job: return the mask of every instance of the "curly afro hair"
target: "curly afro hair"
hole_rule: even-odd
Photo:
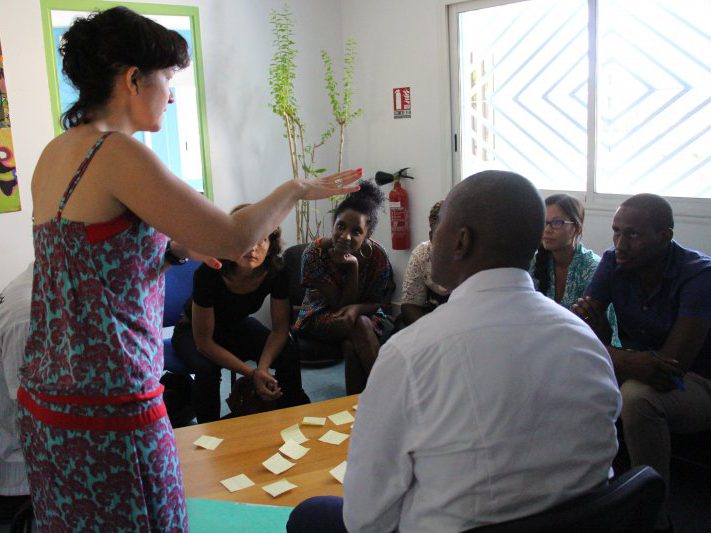
[[[385,198],[384,194],[371,180],[361,180],[359,183],[360,188],[357,192],[350,193],[339,203],[334,212],[334,223],[342,211],[347,209],[351,209],[366,216],[367,220],[368,232],[367,237],[371,235],[377,226],[378,220],[378,212],[381,208]]]

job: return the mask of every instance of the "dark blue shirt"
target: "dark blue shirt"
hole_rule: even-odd
[[[614,248],[606,251],[585,293],[606,306],[612,302],[617,317],[620,340],[623,348],[642,351],[661,349],[677,319],[683,317],[700,318],[711,321],[711,258],[694,250],[686,249],[672,240],[661,285],[649,293],[641,285],[638,275],[632,271],[627,271],[617,266]],[[690,369],[711,380],[711,331]]]

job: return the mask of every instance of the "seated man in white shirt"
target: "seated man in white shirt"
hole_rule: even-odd
[[[29,330],[32,286],[32,263],[0,293],[0,359],[2,376],[0,376],[0,520],[8,520],[28,497],[29,493],[24,461],[16,428],[16,407],[18,383],[18,370],[22,362],[26,342]]]
[[[349,450],[343,500],[332,498],[308,500],[292,513],[288,531],[343,531],[343,524],[349,532],[430,531],[458,531],[533,515],[587,492],[607,480],[617,448],[615,424],[622,403],[610,359],[604,347],[582,320],[535,290],[527,270],[544,228],[544,204],[530,181],[510,172],[488,171],[473,175],[454,187],[443,204],[433,237],[432,279],[452,292],[448,302],[396,335],[382,347],[360,402]]]

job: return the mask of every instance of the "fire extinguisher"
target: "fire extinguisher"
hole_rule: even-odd
[[[408,166],[392,174],[378,171],[375,176],[375,180],[378,185],[382,185],[393,182],[394,186],[389,195],[392,247],[395,250],[407,250],[411,247],[410,236],[409,213],[409,201],[407,191],[401,186],[400,180],[403,178],[415,179],[411,176],[407,175]]]

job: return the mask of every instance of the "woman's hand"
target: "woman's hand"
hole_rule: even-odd
[[[300,198],[304,200],[314,200],[326,198],[336,195],[345,194],[359,190],[359,185],[350,185],[362,176],[362,168],[358,168],[341,172],[324,177],[304,179],[300,179],[296,180],[301,188]]]
[[[334,313],[333,317],[339,320],[342,320],[348,324],[352,327],[360,315],[360,308],[358,304],[351,304],[343,307]]]
[[[357,265],[358,261],[356,256],[350,253],[349,249],[339,246],[338,243],[334,243],[332,247],[328,251],[329,256],[333,263],[340,265],[350,264],[353,265]]]
[[[260,398],[266,401],[273,401],[281,397],[283,393],[280,388],[277,381],[269,372],[270,371],[257,368],[252,374],[252,378],[256,391]]]

